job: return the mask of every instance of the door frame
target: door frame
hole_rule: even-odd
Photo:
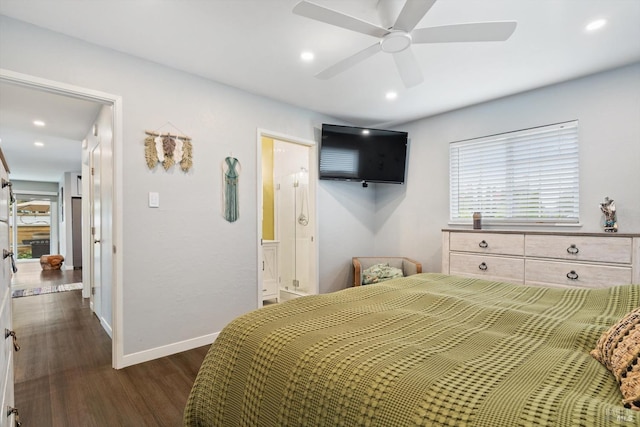
[[[94,145],[88,147],[89,178],[89,201],[83,205],[89,207],[89,220],[85,230],[85,236],[83,236],[83,242],[89,245],[89,286],[90,305],[93,312],[100,320],[103,327],[112,336],[112,328],[103,321],[101,290],[102,250],[100,242],[101,236],[101,217],[98,221],[98,225],[96,225],[96,216],[100,217],[102,204],[101,200],[102,194],[96,195],[96,176],[98,176],[98,188],[101,184],[100,180],[102,168],[101,167],[101,141],[98,140]],[[101,201],[98,205],[98,212],[96,212],[96,200]],[[96,286],[96,276],[100,276],[98,280],[100,286]],[[98,158],[98,162],[96,162],[96,151]],[[96,240],[96,231],[99,237]],[[98,249],[99,255],[95,257]],[[96,251],[96,243],[98,248]]]
[[[313,235],[315,249],[314,254],[315,272],[313,294],[319,294],[319,246],[318,233],[319,227],[317,201],[318,196],[317,192],[318,186],[317,178],[318,174],[318,154],[316,141],[284,134],[260,128],[257,128],[257,171],[256,175],[257,185],[256,189],[257,197],[257,256],[256,260],[257,282],[256,289],[257,307],[262,307],[263,303],[262,296],[262,284],[263,276],[262,267],[263,252],[262,241],[263,237],[262,232],[262,218],[263,220],[262,207],[263,202],[262,187],[263,183],[262,176],[262,139],[266,137],[285,142],[309,147],[310,151],[309,162],[309,190],[313,189],[314,199],[314,212],[310,212],[310,215],[315,215]]]
[[[122,159],[123,139],[123,101],[121,96],[59,82],[0,68],[0,81],[57,94],[95,102],[111,107],[113,124],[113,137],[111,142],[112,160],[112,173],[110,177],[104,177],[111,180],[113,190],[112,227],[110,237],[113,244],[113,262],[110,269],[113,277],[112,290],[112,367],[117,369],[123,367],[124,351],[122,327],[123,323],[123,273],[122,269],[123,263],[122,245],[123,239],[122,215],[123,195],[123,163]]]
[[[72,262],[74,269],[78,267],[82,268],[82,197],[72,196],[71,199],[71,207],[70,211],[71,219],[72,239],[73,249],[71,253]],[[80,224],[80,243],[78,246],[76,238],[78,237],[76,225],[78,220]],[[80,204],[78,208],[77,202]],[[78,255],[78,250],[80,251]]]

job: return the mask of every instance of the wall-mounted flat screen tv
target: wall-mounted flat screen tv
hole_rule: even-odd
[[[319,162],[319,179],[366,182],[403,184],[405,180],[405,172],[408,136],[407,132],[356,127],[327,124],[323,124],[322,129]]]

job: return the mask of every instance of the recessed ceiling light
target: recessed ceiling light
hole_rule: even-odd
[[[388,91],[385,96],[387,100],[392,100],[396,99],[398,95],[397,92],[393,91]]]
[[[314,55],[313,52],[307,51],[303,51],[300,56],[303,61],[307,61],[308,62],[313,60],[314,59]]]
[[[598,19],[593,21],[586,25],[585,29],[588,31],[594,31],[604,27],[607,21],[604,19]]]
[[[367,129],[363,129],[362,132],[363,135],[367,135],[371,132]]]
[[[33,123],[35,126],[41,127],[45,126],[45,122],[41,120],[34,120]]]
[[[44,143],[39,141],[35,141],[37,142],[34,142],[34,145],[38,147],[43,147],[44,145]]]

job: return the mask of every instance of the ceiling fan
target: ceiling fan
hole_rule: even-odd
[[[513,21],[469,23],[448,25],[415,29],[415,27],[432,7],[437,0],[407,0],[391,28],[385,28],[304,0],[294,6],[293,13],[345,29],[379,38],[378,42],[340,61],[317,74],[316,78],[329,79],[381,51],[392,54],[401,78],[406,87],[415,86],[423,82],[423,77],[417,61],[410,47],[412,44],[435,43],[506,41],[515,30],[517,23]]]

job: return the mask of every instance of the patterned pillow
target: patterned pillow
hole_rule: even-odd
[[[623,403],[626,408],[640,410],[640,366],[639,362],[640,352],[640,306],[626,315],[602,335],[597,342],[596,347],[590,354],[612,372],[619,384],[623,397]]]
[[[402,270],[394,267],[390,267],[388,263],[386,264],[376,264],[368,268],[363,271],[363,285],[377,283],[394,278],[403,277],[403,273]]]

